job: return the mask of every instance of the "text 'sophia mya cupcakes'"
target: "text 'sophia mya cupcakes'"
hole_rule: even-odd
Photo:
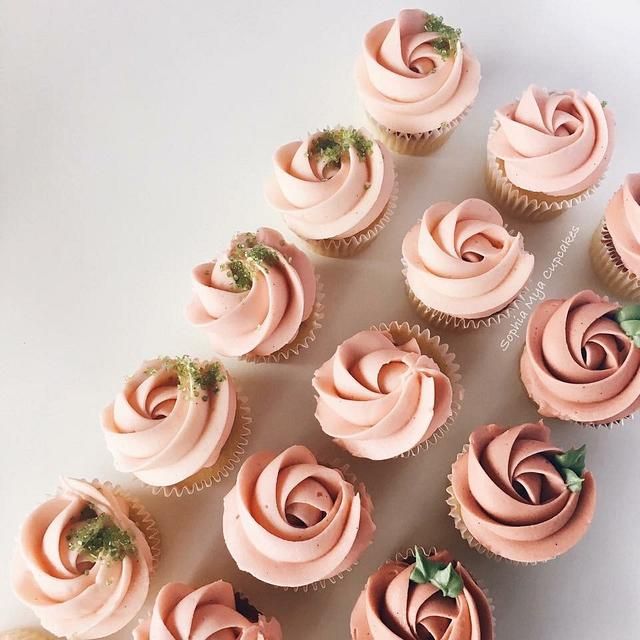
[[[622,298],[640,302],[640,173],[626,175],[624,183],[615,193],[606,210],[605,217],[593,235],[591,247],[591,258],[595,271],[608,288]]]
[[[140,480],[153,488],[154,493],[179,496],[201,490],[228,476],[243,453],[249,433],[250,413],[246,399],[238,394],[233,380],[221,363],[214,361],[199,361],[186,356],[174,358],[161,358],[145,362],[127,381],[113,403],[102,412],[101,421],[108,448],[113,455],[115,466],[119,471],[132,473]]]
[[[390,149],[403,154],[426,155],[442,145],[469,110],[477,95],[480,81],[480,64],[460,38],[461,31],[444,23],[442,18],[417,9],[401,10],[398,17],[377,24],[365,35],[362,55],[356,64],[356,81],[358,92],[375,135]]]
[[[245,233],[236,235],[227,250],[211,262],[201,264],[194,268],[192,274],[194,296],[187,309],[187,317],[192,324],[201,328],[206,332],[216,352],[225,356],[238,357],[255,362],[277,362],[297,354],[314,340],[322,317],[321,293],[312,264],[307,256],[293,245],[286,242],[281,234],[264,226],[255,233]]]
[[[640,404],[640,304],[622,308],[617,304],[586,289],[566,299],[547,300],[537,305],[529,321],[520,366],[521,379],[530,398],[537,404],[540,415],[594,426],[609,425],[620,422],[637,410]]]
[[[386,563],[370,576],[352,611],[350,625],[352,640],[422,640],[428,638],[436,640],[493,640],[495,636],[495,624],[491,600],[484,590],[461,563],[454,559],[448,551],[432,551],[428,554],[417,546],[413,551],[397,555],[395,559]]]
[[[354,565],[372,540],[375,529],[372,519],[373,505],[363,485],[348,478],[342,470],[320,464],[309,450],[302,446],[293,446],[278,455],[266,451],[249,457],[240,468],[235,486],[224,499],[223,532],[226,546],[240,569],[269,584],[287,588],[315,589],[325,586],[326,581],[333,582]]]
[[[433,326],[457,330],[475,329],[497,323],[509,315],[514,302],[526,285],[533,268],[534,256],[525,251],[522,234],[513,235],[504,227],[502,218],[495,208],[483,200],[472,198],[457,205],[447,202],[436,203],[427,209],[422,218],[405,236],[402,247],[404,271],[409,299],[423,318]]]
[[[345,257],[355,254],[372,242],[388,221],[395,208],[397,189],[392,154],[379,142],[371,139],[367,131],[340,127],[316,132],[302,141],[296,141],[278,148],[273,157],[274,174],[265,187],[266,197],[272,207],[281,212],[288,227],[315,252],[326,256]]]
[[[497,110],[496,117],[489,133],[486,177],[488,189],[504,213],[531,221],[540,221],[553,217],[584,200],[595,191],[610,162],[614,146],[615,123],[612,111],[592,93],[582,95],[576,91],[550,92],[532,85],[525,91],[520,99]]]
[[[583,538],[593,519],[596,502],[595,480],[585,469],[586,446],[564,452],[551,443],[549,427],[540,422],[524,424],[505,429],[494,424],[479,427],[471,434],[469,443],[453,464],[447,501],[456,527],[471,547],[489,555],[508,559],[516,563],[529,564],[548,561],[570,550]]]
[[[62,480],[58,493],[35,509],[22,525],[12,571],[13,588],[18,598],[32,609],[45,629],[56,635],[88,640],[105,637],[117,632],[131,621],[143,605],[148,594],[149,580],[160,555],[160,539],[155,522],[141,504],[111,485],[66,478]]]
[[[316,417],[325,433],[333,438],[335,442],[355,456],[378,460],[417,453],[432,444],[446,432],[458,411],[462,397],[458,364],[446,344],[441,343],[440,338],[407,323],[395,322],[355,334],[340,345],[333,356],[316,371],[312,383],[317,395]]]
[[[274,618],[267,618],[252,606],[242,595],[235,593],[233,587],[230,583],[220,580],[196,589],[181,583],[168,583],[158,593],[150,617],[140,622],[133,632],[133,640],[205,640],[209,638],[248,640],[282,640],[283,635],[279,622]]]

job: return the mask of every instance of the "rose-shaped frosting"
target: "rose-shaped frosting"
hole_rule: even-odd
[[[270,584],[287,587],[299,587],[336,576],[352,566],[372,540],[375,527],[371,518],[373,506],[363,486],[356,487],[345,479],[341,471],[319,464],[313,454],[303,446],[293,446],[278,455],[266,452],[252,455],[241,467],[236,484],[224,499],[223,531],[226,544],[239,568]]]
[[[640,406],[640,351],[611,316],[619,307],[618,303],[609,302],[588,289],[565,300],[549,300],[539,304],[532,315],[527,328],[526,342],[521,360],[521,378],[531,398],[538,404],[540,415],[582,422],[612,421],[629,415]]]
[[[233,239],[230,249],[212,262],[199,265],[192,272],[194,296],[187,310],[187,317],[195,325],[203,328],[207,333],[216,351],[225,356],[266,355],[276,352],[294,339],[303,323],[312,313],[316,297],[316,281],[312,264],[304,253],[291,244],[286,243],[282,235],[273,229],[261,228],[254,234],[242,234]],[[250,251],[250,244],[256,250],[253,257],[236,257],[239,250]],[[229,265],[239,265],[240,271],[232,271]]]
[[[577,194],[594,185],[604,173],[610,161],[613,150],[615,125],[612,112],[607,108],[590,92],[583,96],[574,90],[548,93],[544,90],[530,85],[518,102],[509,104],[495,112],[499,126],[491,135],[488,142],[489,151],[504,162],[505,175],[514,185],[533,192],[540,192],[553,196],[568,196]]]
[[[392,458],[427,440],[452,414],[452,383],[429,356],[422,355],[415,338],[401,345],[395,345],[390,333],[373,330],[358,333],[341,344],[332,358],[315,373],[312,385],[318,394],[316,416],[324,432],[336,439],[336,442],[354,455],[376,460]]]
[[[463,591],[455,598],[444,596],[440,590],[431,583],[417,584],[409,579],[416,564],[402,561],[388,562],[370,576],[356,604],[351,616],[351,640],[422,640],[426,638],[437,640],[493,640],[494,635],[492,611],[486,595],[463,566],[454,560],[446,550],[430,555],[431,560],[447,564],[451,562],[463,581]]]
[[[135,640],[282,640],[281,626],[275,618],[268,619],[259,613],[248,617],[241,610],[243,602],[237,599],[231,584],[223,581],[218,581],[194,590],[187,585],[179,583],[169,583],[160,590],[156,599],[151,617],[138,625],[132,634]]]
[[[506,429],[493,424],[482,426],[471,434],[468,452],[462,454],[454,464],[452,472],[452,487],[464,524],[475,539],[493,553],[520,562],[546,561],[568,551],[584,536],[593,518],[596,499],[595,481],[589,472],[584,473],[581,489],[575,492],[569,489],[560,471],[553,463],[552,456],[562,452],[550,442],[550,429],[542,423],[529,423]]]
[[[453,52],[444,58],[435,46],[442,38],[440,33],[425,30],[430,16],[421,10],[401,10],[397,18],[378,23],[365,35],[363,53],[356,66],[356,79],[358,91],[367,111],[377,122],[394,131],[415,134],[432,131],[457,118],[473,103],[477,95],[480,81],[480,63],[458,39]]]
[[[101,420],[108,447],[113,454],[116,468],[121,471],[134,473],[141,481],[153,486],[168,486],[179,482],[216,462],[233,426],[236,412],[236,392],[232,380],[219,363],[200,363],[183,357],[176,359],[146,361],[127,381],[113,403],[104,410]],[[197,375],[203,373],[217,372],[203,389]]]
[[[422,219],[406,235],[402,246],[403,258],[407,268],[407,281],[412,291],[426,306],[451,315],[464,318],[477,318],[486,317],[508,306],[519,294],[525,285],[533,269],[534,257],[524,250],[522,234],[512,236],[504,227],[499,212],[487,202],[472,198],[457,205],[447,202],[436,203],[426,210]]]
[[[640,275],[640,173],[627,175],[622,186],[615,194],[607,208],[605,217],[607,228],[611,236],[614,245],[625,267],[634,274]]]
[[[317,132],[303,141],[296,141],[280,147],[274,155],[273,162],[275,173],[266,185],[266,196],[271,205],[283,214],[286,223],[300,238],[315,239],[346,238],[366,229],[382,214],[390,199],[394,183],[395,173],[391,154],[380,142],[370,140],[370,149],[362,158],[354,146],[350,145],[339,163],[331,162],[314,150],[318,140],[326,136],[328,132]],[[361,130],[358,134],[369,140],[368,132]]]
[[[21,528],[13,575],[13,586],[17,596],[35,612],[44,628],[56,635],[90,640],[110,635],[125,626],[139,611],[147,597],[152,561],[151,550],[142,532],[130,518],[128,503],[107,486],[98,488],[84,481],[65,478],[57,496],[46,501],[32,512]],[[85,552],[69,543],[85,521],[96,516],[109,517],[110,522],[128,535],[133,548],[121,558],[107,557],[92,560]]]

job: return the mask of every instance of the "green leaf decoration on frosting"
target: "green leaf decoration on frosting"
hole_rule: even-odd
[[[277,264],[279,259],[276,251],[266,245],[257,242],[256,234],[248,233],[242,235],[242,241],[236,243],[229,253],[229,261],[222,265],[228,276],[239,290],[244,291],[251,289],[257,268],[268,272],[268,267]]]
[[[571,449],[564,453],[560,454],[555,454],[551,460],[554,465],[563,476],[565,484],[570,491],[576,493],[581,490],[584,479],[583,477],[585,469],[586,457],[586,445],[576,449]]]
[[[438,33],[440,37],[432,41],[432,45],[435,51],[444,59],[448,58],[456,52],[458,42],[462,34],[461,29],[452,27],[446,24],[441,16],[426,14],[425,31],[434,33]]]
[[[439,589],[445,597],[455,598],[463,591],[463,582],[461,577],[455,570],[452,563],[445,564],[441,562],[437,562],[432,560],[417,547],[414,552],[415,558],[415,566],[410,576],[410,580],[417,584],[423,584],[430,583]]]
[[[191,401],[200,398],[206,402],[210,393],[216,393],[221,382],[226,379],[221,365],[218,361],[202,362],[187,355],[177,357],[164,357],[160,359],[164,369],[174,372],[178,379],[178,387]],[[150,376],[159,372],[155,369],[146,369],[145,373]]]
[[[367,155],[371,153],[373,148],[373,142],[353,127],[340,127],[332,129],[325,129],[314,139],[309,152],[311,156],[319,158],[324,161],[327,165],[335,165],[340,166],[343,158],[348,152],[350,148],[353,148],[361,161],[365,159]]]
[[[132,555],[137,551],[132,538],[129,533],[115,525],[108,514],[101,514],[84,521],[67,536],[69,549],[83,553],[94,562],[101,561],[119,561],[128,555]]]
[[[616,321],[627,336],[632,339],[635,346],[640,348],[640,304],[633,304],[622,307],[615,313],[615,319]]]

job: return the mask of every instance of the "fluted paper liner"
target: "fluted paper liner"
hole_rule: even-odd
[[[452,393],[451,416],[424,441],[397,457],[413,457],[426,450],[444,437],[454,422],[460,409],[464,394],[464,390],[460,383],[461,379],[459,364],[455,360],[455,354],[450,350],[449,345],[443,342],[439,336],[432,335],[428,329],[423,329],[417,325],[410,326],[408,322],[399,323],[395,321],[388,324],[382,323],[377,326],[372,326],[371,329],[389,332],[396,345],[405,343],[412,339],[416,340],[422,354],[426,355],[435,361],[441,371],[451,381]]]
[[[553,196],[538,192],[534,192],[519,188],[506,177],[503,161],[490,152],[487,146],[487,158],[485,172],[486,185],[498,208],[507,215],[531,222],[539,222],[553,218],[572,207],[582,202],[594,193],[604,177],[604,174],[590,187],[576,194],[569,196]],[[489,134],[489,139],[499,127],[498,120],[494,119]]]
[[[593,234],[590,249],[591,262],[595,272],[606,287],[618,297],[635,302],[640,302],[640,279],[624,265],[620,256],[615,248],[613,241],[604,218]]]
[[[48,632],[43,627],[22,627],[0,632],[0,640],[56,640],[56,636]]]
[[[257,363],[276,363],[283,360],[286,361],[298,355],[303,349],[307,349],[316,338],[317,331],[322,327],[321,321],[324,316],[324,305],[321,303],[324,298],[323,285],[319,277],[317,277],[316,297],[313,310],[309,317],[302,323],[298,332],[291,342],[275,352],[267,355],[244,355],[240,359],[248,362]]]

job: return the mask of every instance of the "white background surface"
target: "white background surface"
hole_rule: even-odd
[[[320,126],[361,122],[351,71],[365,29],[403,8],[398,2],[260,2],[40,1],[1,2],[0,54],[1,286],[0,341],[2,445],[0,449],[0,629],[35,621],[12,595],[6,570],[20,521],[45,496],[54,491],[59,474],[114,480],[133,487],[132,479],[114,472],[99,429],[98,413],[142,360],[160,354],[211,355],[206,339],[186,323],[183,310],[190,294],[190,267],[217,254],[234,232],[265,224],[285,229],[263,200],[262,187],[274,148]],[[326,640],[347,638],[349,613],[369,573],[398,550],[417,543],[450,547],[489,588],[495,600],[498,638],[505,640],[637,638],[640,625],[640,554],[638,550],[638,421],[613,432],[554,424],[554,435],[561,447],[588,442],[588,465],[596,476],[599,495],[595,521],[585,540],[567,555],[546,565],[520,568],[481,557],[463,543],[446,514],[445,487],[449,466],[474,426],[491,421],[510,424],[536,419],[535,408],[527,401],[516,373],[522,338],[505,353],[498,346],[509,329],[504,326],[448,340],[459,357],[467,393],[461,417],[444,441],[418,458],[377,463],[354,460],[353,469],[367,483],[376,505],[377,537],[357,567],[342,583],[313,594],[281,592],[237,571],[221,540],[221,503],[231,481],[193,497],[169,500],[139,492],[160,523],[165,552],[147,604],[166,581],[179,580],[198,585],[223,577],[230,580],[266,612],[281,619],[287,639]],[[640,5],[637,1],[439,2],[424,6],[464,29],[464,39],[482,62],[483,76],[478,103],[447,145],[432,158],[399,158],[400,198],[396,216],[371,249],[349,261],[313,258],[325,284],[327,317],[317,343],[290,364],[253,366],[231,362],[231,370],[249,395],[255,418],[250,451],[305,443],[326,459],[339,453],[315,423],[311,375],[340,341],[375,322],[418,319],[405,299],[400,272],[400,243],[405,232],[431,202],[485,195],[481,164],[492,111],[533,82],[553,88],[588,88],[610,104],[617,116],[617,147],[602,189],[584,205],[545,225],[518,225],[536,258],[536,281],[573,224],[580,226],[578,238],[545,289],[548,296],[564,295],[596,284],[587,256],[588,242],[606,203],[627,172],[640,170],[638,73]],[[130,638],[130,626],[117,637]]]

